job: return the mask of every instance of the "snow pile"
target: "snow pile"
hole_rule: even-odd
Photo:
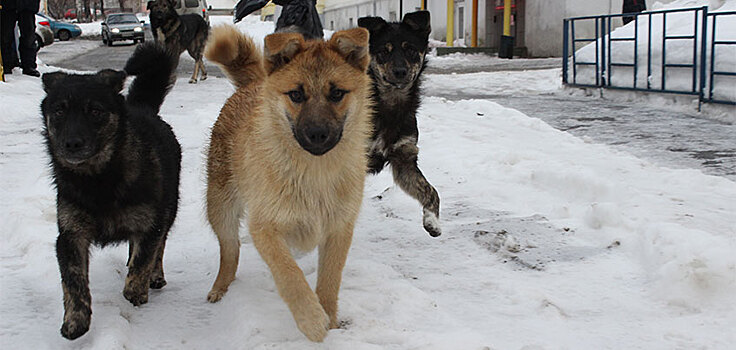
[[[81,37],[93,37],[101,35],[102,28],[101,23],[104,21],[94,21],[96,22],[84,23],[75,23],[80,27],[82,31]]]
[[[651,20],[651,75],[647,77],[647,38],[649,34],[649,16],[639,16],[638,28],[635,21],[613,31],[610,36],[614,38],[633,38],[636,30],[639,36],[637,60],[638,64],[636,87],[646,88],[648,80],[652,89],[662,89],[662,52],[663,14],[653,14]],[[709,12],[736,11],[736,0],[678,0],[665,5],[656,2],[652,10],[660,10],[709,6]],[[687,39],[667,40],[666,57],[668,64],[693,64],[693,40]],[[667,36],[693,35],[695,20],[693,12],[667,13],[666,28]],[[666,90],[693,91],[693,69],[689,68],[668,67],[665,86]],[[716,50],[716,71],[736,71],[736,45],[719,45]],[[634,41],[613,41],[610,49],[611,63],[634,63]],[[716,99],[736,101],[736,77],[716,76],[713,94]],[[720,16],[717,21],[716,41],[736,41],[736,16]],[[614,86],[627,87],[634,87],[633,67],[611,67],[608,77]],[[577,66],[577,83],[588,84],[595,84],[595,66]],[[595,42],[576,51],[576,61],[581,62],[595,62]],[[710,55],[712,20],[708,24],[707,32],[706,75],[710,69]],[[701,25],[699,16],[697,43],[700,52]],[[695,78],[696,90],[699,85],[699,67]],[[572,66],[570,66],[569,81],[572,82]],[[701,64],[698,53],[697,66]]]

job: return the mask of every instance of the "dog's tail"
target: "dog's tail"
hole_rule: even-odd
[[[127,74],[136,76],[129,89],[127,99],[128,105],[132,107],[139,108],[152,112],[157,115],[166,95],[173,85],[175,80],[174,72],[178,63],[178,58],[164,46],[158,43],[145,43],[138,46],[133,54],[127,62],[124,69]]]
[[[217,63],[233,84],[237,87],[242,87],[254,82],[263,80],[266,74],[263,63],[263,57],[261,52],[250,37],[242,33],[233,26],[227,25],[215,26],[211,31],[205,50],[205,57],[210,61]]]

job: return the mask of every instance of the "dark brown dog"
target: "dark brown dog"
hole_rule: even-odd
[[[151,30],[156,41],[163,42],[169,50],[180,55],[186,50],[189,54],[195,60],[194,71],[189,83],[196,83],[198,72],[200,76],[200,80],[204,80],[208,77],[202,60],[209,30],[209,26],[201,16],[194,14],[178,15],[174,8],[174,4],[169,0],[148,1],[147,8],[150,12]]]

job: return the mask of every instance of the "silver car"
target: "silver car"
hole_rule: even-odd
[[[50,27],[50,24],[48,20],[38,15],[35,16],[36,21],[35,38],[36,51],[40,50],[41,47],[47,46],[53,44],[54,40],[54,35],[53,31]]]
[[[139,42],[144,42],[145,38],[144,25],[143,27],[144,21],[140,21],[133,13],[122,13],[120,14],[112,14],[108,15],[105,21],[101,23],[102,29],[102,39],[103,43],[112,46],[114,41],[127,40],[133,40],[134,43]]]

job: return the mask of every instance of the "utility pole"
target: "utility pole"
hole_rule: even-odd
[[[446,43],[447,47],[452,47],[454,44],[454,0],[447,0],[447,19],[446,38],[447,36]]]
[[[478,0],[472,0],[472,16],[471,43],[471,47],[477,47],[478,45],[477,34],[478,20]]]
[[[511,35],[510,28],[511,4],[511,0],[504,0],[503,32],[501,39],[499,51],[499,58],[506,58],[510,59],[513,58],[514,39]]]
[[[399,21],[401,21],[403,17],[403,0],[399,0]]]

